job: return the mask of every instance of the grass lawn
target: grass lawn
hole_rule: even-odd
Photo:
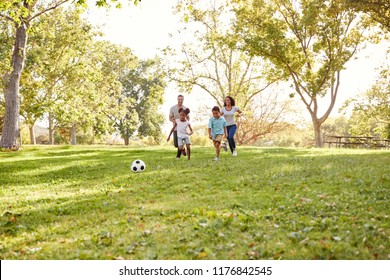
[[[25,147],[21,152],[0,152],[0,259],[205,259],[390,259],[390,203],[390,150],[262,148],[240,147],[238,158],[223,152],[219,163],[213,162],[214,148],[193,147],[191,162],[185,159],[176,160],[174,147],[134,148],[82,146],[47,147]],[[145,161],[147,168],[144,173],[131,173],[129,166],[137,157]]]

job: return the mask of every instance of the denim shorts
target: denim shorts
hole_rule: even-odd
[[[177,138],[178,140],[178,146],[183,146],[184,142],[186,144],[191,144],[189,137],[188,136],[184,138],[179,137]]]

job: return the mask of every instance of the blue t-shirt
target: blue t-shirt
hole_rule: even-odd
[[[208,128],[211,128],[211,133],[213,138],[215,138],[216,135],[221,134],[223,135],[224,133],[224,127],[226,127],[227,123],[225,119],[222,116],[217,119],[215,117],[211,117],[209,121]]]

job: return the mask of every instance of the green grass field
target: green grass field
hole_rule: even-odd
[[[390,259],[389,199],[390,195],[390,151],[339,149],[240,148],[238,158],[223,152],[219,163],[213,162],[214,148],[193,147],[191,162],[185,159],[175,160],[175,149],[166,147],[144,148],[62,146],[64,147],[25,147],[21,152],[0,152],[0,259],[188,259]],[[147,170],[143,173],[131,173],[129,166],[138,157],[146,162]]]

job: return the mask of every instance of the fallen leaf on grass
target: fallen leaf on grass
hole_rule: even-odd
[[[307,238],[303,239],[300,243],[302,244],[306,244],[309,240],[309,238]]]
[[[334,236],[331,238],[335,241],[341,241],[342,240],[341,237],[337,236]]]
[[[295,239],[297,239],[301,238],[301,234],[298,232],[291,232],[290,231],[289,236]]]
[[[28,250],[31,252],[36,252],[41,250],[43,248],[41,247],[37,247],[33,248],[29,248]]]

